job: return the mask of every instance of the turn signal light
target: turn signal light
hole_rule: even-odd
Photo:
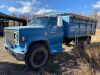
[[[22,37],[21,39],[22,41],[26,41],[26,37]]]

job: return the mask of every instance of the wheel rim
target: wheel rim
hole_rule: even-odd
[[[46,54],[42,51],[37,51],[34,56],[33,59],[33,63],[38,66],[44,63]]]

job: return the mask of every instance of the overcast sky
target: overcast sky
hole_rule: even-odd
[[[45,12],[49,12],[58,11],[56,12],[61,11],[69,12],[78,13],[83,13],[89,15],[91,15],[93,13],[94,9],[96,9],[100,10],[100,0],[0,0],[0,12],[2,12],[8,14],[14,13],[15,14],[27,14],[25,13],[29,14],[38,13]]]

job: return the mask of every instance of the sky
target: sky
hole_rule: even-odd
[[[0,12],[2,12],[8,14],[15,14],[19,15],[22,14],[31,14],[35,13],[33,14],[38,14],[46,12],[63,12],[61,11],[66,12],[77,13],[81,14],[92,15],[95,10],[99,11],[98,12],[99,15],[100,5],[100,0],[0,0]]]

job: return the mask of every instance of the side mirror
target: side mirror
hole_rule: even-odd
[[[57,19],[57,26],[60,27],[63,25],[62,22],[62,16],[58,16]]]

